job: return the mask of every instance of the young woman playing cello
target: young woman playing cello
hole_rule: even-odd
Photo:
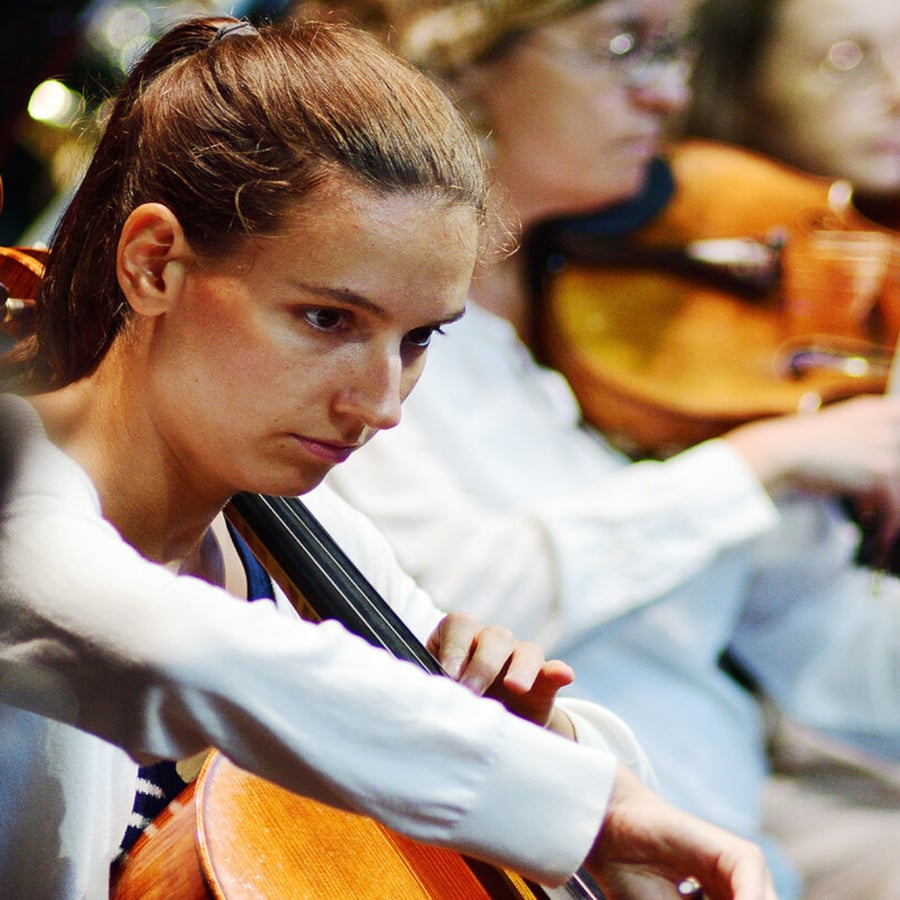
[[[460,682],[426,675],[326,623],[315,625],[278,615],[272,602],[241,603],[220,588],[231,548],[210,527],[235,491],[304,494],[380,429],[397,424],[400,404],[418,376],[432,333],[460,316],[477,252],[485,203],[483,171],[474,145],[450,104],[419,75],[359,35],[315,24],[286,33],[226,19],[185,22],[163,37],[137,65],[119,97],[89,171],[58,228],[40,301],[36,339],[25,355],[21,396],[4,401],[24,439],[24,462],[4,512],[2,554],[0,883],[4,896],[101,897],[131,811],[137,765],[217,747],[237,764],[295,791],[368,814],[424,841],[446,845],[555,883],[584,861],[615,896],[623,864],[633,862],[671,880],[695,873],[713,898],[772,898],[756,848],[663,805],[618,760],[647,776],[643,756],[623,725],[597,707],[557,707],[553,696],[571,673],[498,629],[477,630],[466,617],[443,617],[400,571],[375,533],[325,494],[313,506],[372,579]],[[485,691],[519,709],[531,723],[476,695]]]

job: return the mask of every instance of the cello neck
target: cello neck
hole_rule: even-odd
[[[388,651],[398,658],[415,663],[430,674],[445,674],[440,665],[372,586],[299,498],[242,493],[235,496],[226,509],[226,516],[251,547],[264,567],[288,595],[302,617],[315,620],[334,619],[341,622],[348,630],[372,644]]]

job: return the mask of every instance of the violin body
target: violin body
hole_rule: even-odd
[[[647,225],[621,239],[581,237],[574,241],[559,229],[540,290],[537,356],[566,375],[588,419],[630,455],[663,457],[753,419],[814,409],[822,404],[861,393],[884,392],[900,324],[900,245],[894,235],[854,212],[846,184],[810,176],[743,149],[694,140],[672,148],[669,159],[675,188],[668,203]]]
[[[33,323],[34,303],[44,273],[46,260],[48,251],[40,249],[12,247],[0,247],[0,325],[15,341],[25,336],[31,331]]]

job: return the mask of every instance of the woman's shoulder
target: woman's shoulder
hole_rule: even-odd
[[[100,514],[100,503],[94,484],[83,468],[49,439],[36,409],[25,398],[13,394],[0,394],[0,420],[2,424],[4,440],[11,439],[16,449],[10,499],[21,501],[28,497],[44,504],[65,498]]]

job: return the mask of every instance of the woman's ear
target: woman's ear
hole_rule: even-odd
[[[159,203],[147,203],[139,206],[131,212],[121,231],[117,253],[117,275],[120,286],[128,302],[137,313],[150,316],[158,315],[166,310],[175,291],[179,290],[192,254],[179,221],[169,208]]]

